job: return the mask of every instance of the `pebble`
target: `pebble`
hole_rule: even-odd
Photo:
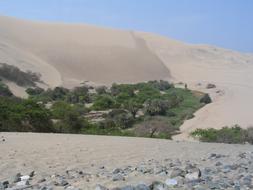
[[[58,174],[40,177],[34,170],[28,175],[22,175],[18,173],[7,181],[0,182],[0,190],[18,190],[31,189],[31,185],[28,184],[37,184],[32,189],[46,190],[61,189],[72,190],[87,189],[83,186],[78,187],[78,184],[86,184],[88,185],[97,181],[101,183],[101,180],[105,181],[105,184],[114,183],[116,187],[109,189],[113,190],[181,190],[191,189],[198,190],[227,189],[232,190],[248,190],[253,189],[253,151],[236,155],[232,158],[224,155],[213,153],[205,158],[200,158],[199,162],[195,162],[187,160],[171,159],[166,158],[162,162],[152,159],[135,165],[107,170],[105,166],[99,167],[92,167],[90,171],[86,168],[88,173],[83,173],[81,169],[68,170],[62,174]],[[148,185],[144,183],[131,184],[131,180],[136,178],[141,179],[157,180]],[[107,186],[98,185],[92,189],[99,190],[108,190]],[[116,186],[118,184],[125,184],[125,186],[121,187]]]

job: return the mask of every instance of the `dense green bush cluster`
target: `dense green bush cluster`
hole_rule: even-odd
[[[40,74],[31,72],[32,71],[28,71],[26,72],[22,71],[18,68],[14,66],[3,63],[0,63],[0,78],[2,78],[9,81],[13,82],[20,86],[36,86],[36,82],[40,82]]]
[[[2,114],[1,126],[0,131],[22,131],[45,132],[76,133],[118,135],[139,136],[165,138],[170,138],[185,120],[193,117],[193,113],[205,104],[200,101],[204,94],[200,96],[189,90],[185,89],[176,88],[171,84],[165,81],[151,81],[151,82],[132,84],[113,84],[110,88],[103,86],[95,88],[88,86],[82,86],[72,89],[68,89],[61,87],[57,87],[53,89],[44,90],[38,87],[28,88],[26,92],[30,95],[28,100],[16,99],[17,98],[2,99],[5,104],[1,111],[5,110]],[[31,109],[26,109],[25,103]]]
[[[46,110],[44,106],[30,100],[24,100],[16,98],[0,97],[0,131],[12,131],[23,132],[27,131],[36,132],[53,132],[52,124],[51,120],[50,111]]]
[[[248,143],[253,144],[253,128],[243,129],[239,126],[238,127],[237,125],[230,128],[229,127],[225,127],[221,129],[211,129],[213,128],[207,129],[198,129],[191,134],[194,137],[199,138],[200,141],[207,142],[225,143],[232,144],[239,144]]]

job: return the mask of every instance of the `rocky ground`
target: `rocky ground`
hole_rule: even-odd
[[[9,162],[4,157],[3,153],[0,153],[1,159],[0,166],[0,190],[12,190],[35,189],[43,190],[60,189],[74,190],[81,189],[85,189],[104,190],[108,189],[119,190],[168,190],[173,189],[192,190],[225,189],[242,190],[253,189],[253,147],[247,145],[245,150],[245,146],[229,145],[220,145],[221,148],[226,147],[223,154],[218,148],[216,152],[210,152],[207,154],[200,154],[197,146],[195,152],[191,153],[187,156],[178,158],[165,153],[160,148],[162,159],[159,154],[151,159],[146,159],[140,160],[136,157],[139,162],[134,163],[129,159],[125,159],[124,163],[118,164],[112,160],[115,165],[106,164],[102,166],[101,162],[96,161],[88,166],[71,167],[64,165],[65,170],[60,170],[54,168],[43,170],[32,163],[33,167],[26,165],[15,168],[18,161],[11,163],[17,174],[7,171],[12,169],[10,164],[3,169],[4,162]],[[173,147],[178,144],[178,151],[186,151],[181,148],[181,143],[175,143],[168,141],[158,141],[153,141],[154,145],[159,142],[160,145],[170,143],[167,145],[173,144]],[[0,146],[3,148],[10,139],[2,136]],[[231,152],[227,149],[235,147],[245,151],[235,151]],[[138,147],[138,141],[126,138],[129,142],[134,141]],[[220,146],[217,144],[203,144],[206,146]],[[121,144],[120,139],[115,137],[119,142],[119,147]],[[198,144],[190,143],[191,147]],[[192,155],[197,154],[194,160]],[[33,162],[39,162],[39,158]],[[95,137],[100,139],[104,137]],[[145,141],[149,139],[140,139]],[[67,152],[71,154],[75,151],[71,152]],[[98,152],[97,156],[101,156]],[[186,148],[186,143],[183,147]],[[13,135],[6,135],[10,137]],[[77,138],[81,136],[74,136]],[[127,151],[123,149],[122,152]]]

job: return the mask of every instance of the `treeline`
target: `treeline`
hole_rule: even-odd
[[[193,113],[207,103],[203,99],[210,98],[207,94],[196,93],[189,90],[176,88],[167,81],[151,81],[146,83],[130,84],[114,84],[110,87],[101,86],[96,88],[89,86],[81,86],[70,90],[62,87],[57,87],[53,89],[44,90],[37,87],[27,89],[27,93],[30,95],[28,100],[21,100],[23,99],[0,97],[3,103],[0,112],[1,118],[0,131],[21,131],[44,132],[75,133],[115,135],[122,135],[152,137],[169,138],[174,134],[178,132],[179,126],[187,119],[194,117]]]

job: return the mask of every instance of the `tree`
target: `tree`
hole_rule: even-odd
[[[138,112],[141,107],[142,109],[142,105],[133,100],[131,100],[127,102],[124,106],[125,110],[126,109],[132,114],[133,118],[135,118],[137,113]]]
[[[39,95],[43,93],[44,91],[44,89],[37,87],[33,88],[30,88],[26,89],[27,94],[29,94],[31,96]]]
[[[76,104],[77,103],[83,103],[90,102],[89,89],[87,86],[80,86],[82,87],[77,87],[75,88],[68,94],[67,99],[68,102]]]
[[[159,99],[155,99],[153,100],[147,100],[145,104],[146,113],[152,116],[159,115],[165,115],[168,110],[169,106],[169,105],[168,101],[163,100]]]
[[[93,109],[98,110],[104,110],[114,108],[116,104],[116,101],[109,95],[101,95],[99,96],[98,96],[94,102],[93,107]]]
[[[107,87],[105,86],[100,86],[95,89],[97,94],[102,95],[102,94],[106,94],[107,92]]]

